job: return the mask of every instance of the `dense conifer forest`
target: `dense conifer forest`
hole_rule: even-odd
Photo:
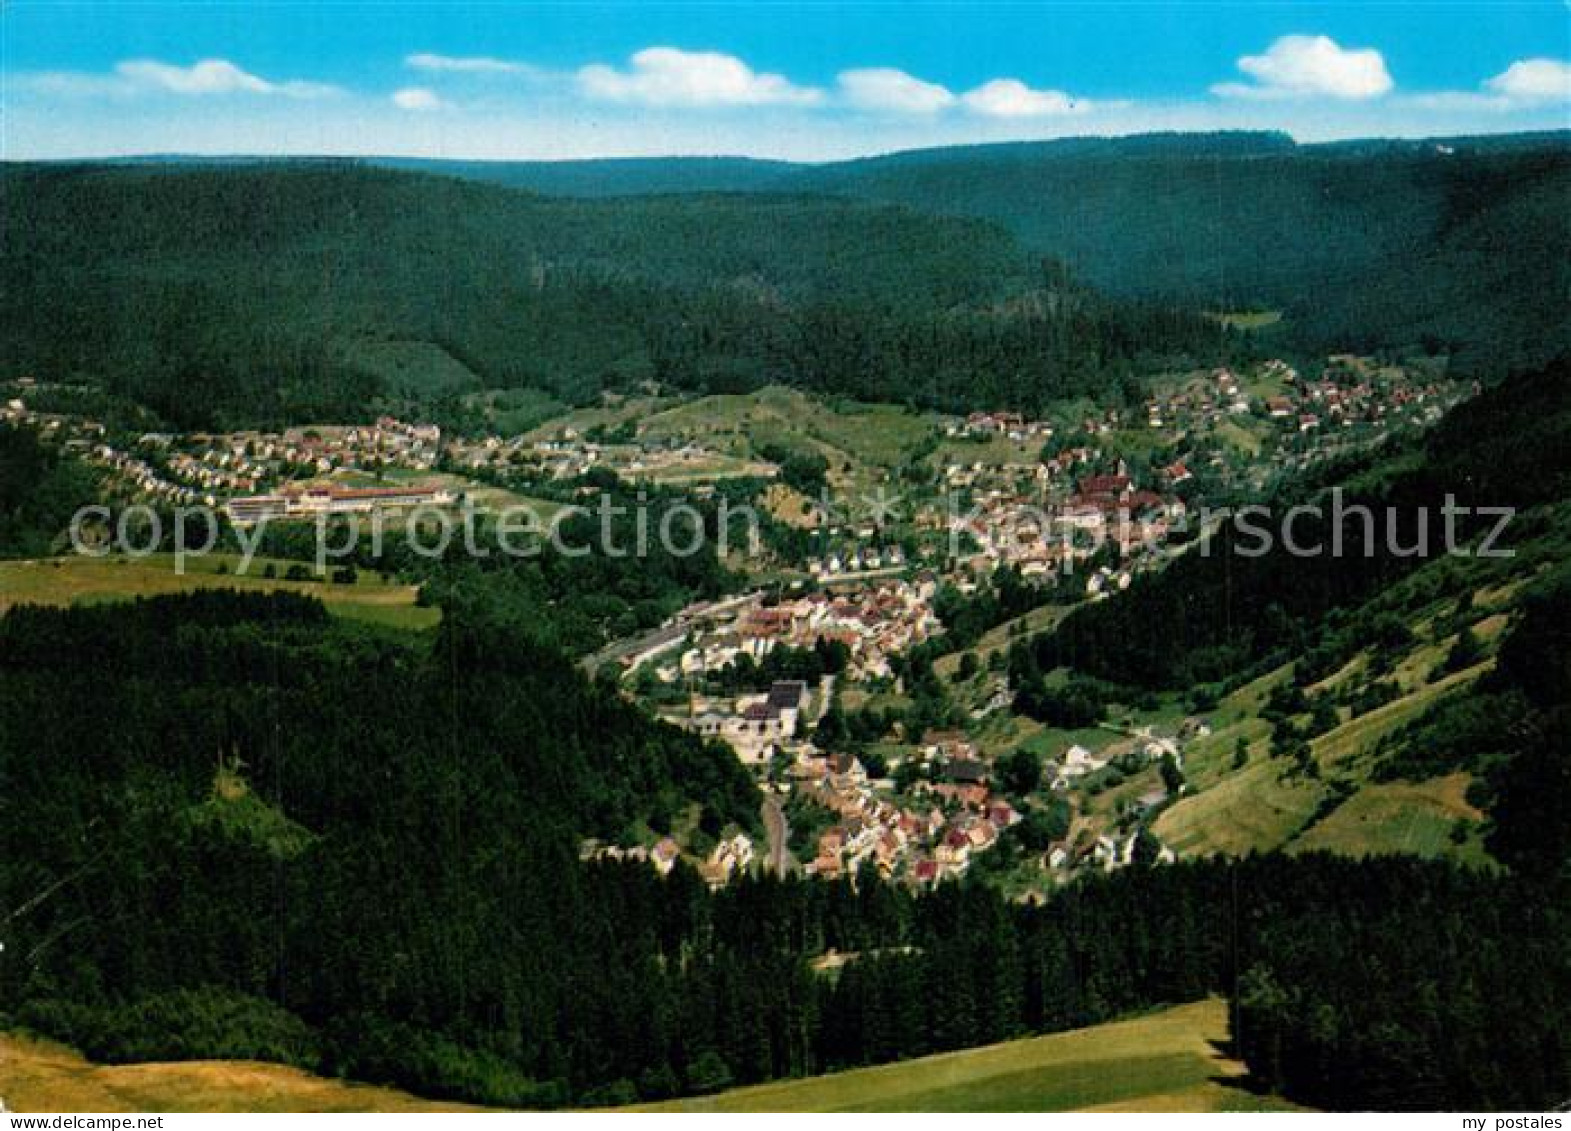
[[[0,424],[0,558],[48,554],[58,533],[66,527],[74,510],[93,495],[97,476],[87,467],[74,459],[64,458],[56,448],[42,443],[34,431]]]
[[[1211,363],[1256,350],[1415,349],[1448,354],[1454,367],[1486,375],[1543,362],[1570,347],[1556,303],[1571,282],[1563,255],[1571,164],[1563,135],[1436,143],[1299,146],[1270,135],[1179,136],[929,151],[814,168],[726,163],[588,163],[564,168],[406,161],[394,170],[341,161],[9,166],[2,172],[0,355],[9,371],[94,382],[184,428],[363,417],[370,405],[424,404],[479,387],[544,389],[573,402],[649,379],[697,391],[742,391],[774,381],[820,391],[948,409],[1011,407],[1031,412],[1056,399],[1103,392],[1162,363]],[[413,345],[442,351],[459,383],[406,381],[378,360]],[[1277,307],[1285,318],[1259,342],[1200,316],[1199,311]],[[539,196],[519,185],[586,194]]]
[[[1160,299],[1206,309],[1281,308],[1287,336],[1308,347],[1332,350],[1416,346],[1445,349],[1478,373],[1540,363],[1571,347],[1559,302],[1571,283],[1565,258],[1571,174],[1566,132],[1512,136],[1300,144],[1278,133],[1162,134],[1108,139],[1085,138],[921,150],[817,166],[673,159],[623,162],[414,162],[419,168],[554,193],[588,195],[713,190],[828,193],[997,222],[1032,253],[1055,256],[1091,284],[1112,294]]]
[[[1462,872],[1438,862],[1278,857],[1143,868],[1078,884],[1039,907],[1011,905],[986,884],[947,885],[924,897],[876,882],[749,881],[712,894],[685,865],[663,880],[648,866],[580,863],[576,838],[695,821],[704,836],[755,823],[753,788],[730,757],[644,716],[523,634],[452,608],[436,640],[424,646],[332,622],[305,598],[209,593],[79,610],[15,609],[0,621],[1,993],[7,1019],[68,1040],[96,1058],[262,1057],[453,1097],[526,1105],[632,1101],[877,1062],[1084,1024],[1213,992],[1232,995],[1237,1047],[1263,1084],[1326,1106],[1539,1108],[1565,1096],[1571,1057],[1561,1019],[1570,1005],[1564,856],[1516,855],[1513,876]],[[1497,837],[1537,846],[1539,807],[1504,804]],[[857,957],[835,977],[812,972],[809,962],[830,947]],[[1564,652],[1536,656],[1556,671],[1552,694],[1564,694]]]
[[[1036,408],[1054,398],[1089,394],[1162,358],[1225,356],[1229,334],[1212,321],[1161,304],[1109,299],[1076,283],[1061,265],[1029,256],[997,225],[827,197],[698,195],[588,201],[553,198],[442,177],[327,163],[206,168],[9,167],[0,176],[6,204],[0,247],[0,359],[8,372],[97,383],[185,428],[366,418],[376,407],[487,387],[542,388],[573,401],[648,379],[698,391],[739,391],[781,381],[836,394],[948,408],[1002,404]],[[468,375],[455,390],[398,382],[366,358],[375,348],[414,342],[439,348]]]

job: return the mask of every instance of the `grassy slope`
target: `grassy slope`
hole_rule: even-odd
[[[761,449],[774,443],[790,450],[820,454],[828,461],[831,481],[847,486],[864,485],[882,478],[881,473],[898,465],[908,451],[937,428],[936,418],[890,405],[831,406],[802,393],[779,386],[770,386],[750,394],[708,396],[670,406],[641,420],[638,428],[642,436],[690,440],[738,457],[756,456]]]
[[[1458,772],[1421,782],[1375,782],[1368,755],[1384,737],[1417,720],[1441,698],[1463,692],[1493,667],[1493,658],[1439,678],[1430,677],[1457,639],[1436,629],[1435,613],[1443,601],[1408,618],[1418,640],[1392,667],[1388,677],[1401,689],[1399,698],[1343,722],[1310,743],[1321,778],[1287,774],[1288,761],[1269,757],[1271,725],[1257,716],[1272,688],[1290,677],[1288,666],[1276,669],[1225,697],[1211,716],[1214,733],[1185,749],[1185,770],[1191,792],[1159,816],[1154,832],[1177,852],[1188,855],[1319,849],[1354,855],[1401,853],[1452,856],[1475,863],[1487,859],[1475,835],[1454,842],[1449,837],[1458,824],[1475,825],[1485,816],[1465,800],[1470,775]],[[1474,632],[1487,649],[1498,643],[1519,586],[1476,592]],[[1316,692],[1332,690],[1364,673],[1371,659],[1363,652],[1313,688]],[[1327,814],[1316,815],[1333,777],[1352,783],[1356,791]],[[1239,769],[1232,766],[1233,752],[1239,737],[1249,744],[1249,760]]]
[[[1226,1009],[1222,1001],[1212,999],[1096,1027],[832,1075],[739,1089],[712,1096],[651,1105],[639,1110],[693,1111],[968,1110],[1081,1110],[1188,1111],[1286,1110],[1285,1102],[1252,1094],[1235,1083],[1243,1068],[1216,1050],[1226,1035]],[[396,1090],[325,1079],[283,1066],[241,1061],[205,1061],[100,1067],[57,1045],[13,1035],[0,1035],[0,1095],[17,1111],[232,1111],[403,1112],[477,1110],[423,1100]]]
[[[1462,772],[1420,783],[1399,781],[1366,786],[1297,839],[1293,847],[1305,850],[1326,849],[1353,855],[1406,853],[1429,856],[1445,854],[1453,849],[1448,836],[1458,820],[1478,821],[1483,815],[1466,801],[1465,792],[1470,777]]]
[[[770,469],[761,461],[763,452],[775,445],[790,452],[823,457],[832,488],[854,496],[889,481],[891,473],[940,428],[937,415],[909,412],[897,405],[844,403],[835,405],[793,389],[774,384],[747,394],[721,394],[695,397],[673,396],[624,398],[559,414],[534,426],[526,435],[537,440],[557,440],[570,430],[581,437],[592,428],[614,429],[633,423],[641,440],[696,444],[716,454],[699,464],[644,474],[654,482],[675,485],[696,480],[763,475]],[[793,491],[778,489],[768,503],[779,519],[798,526],[804,522],[803,499]]]
[[[98,1067],[59,1045],[23,1037],[0,1035],[0,1095],[11,1109],[22,1112],[124,1112],[157,1111],[221,1112],[394,1112],[475,1110],[422,1100],[399,1091],[320,1078],[288,1067],[244,1061],[203,1061]]]
[[[1214,1043],[1225,1040],[1226,1014],[1224,1003],[1215,1000],[1177,1007],[1128,1021],[831,1075],[738,1089],[713,1096],[648,1106],[639,1110],[749,1112],[758,1111],[999,1111],[1110,1110],[1180,1111],[1279,1110],[1286,1106],[1270,1098],[1256,1096],[1227,1081],[1241,1074],[1241,1066],[1220,1056]]]
[[[247,576],[236,575],[237,557],[217,554],[187,561],[185,575],[176,574],[171,556],[160,555],[138,560],[112,558],[96,559],[82,557],[0,562],[0,613],[17,604],[65,605],[127,599],[204,588],[225,588],[298,592],[319,598],[335,615],[398,628],[430,628],[441,616],[437,609],[417,607],[415,586],[385,584],[364,574],[352,585],[282,580],[287,563],[274,563],[279,579],[261,577],[267,561],[254,559]],[[230,573],[217,573],[219,563],[227,564]]]
[[[1446,838],[1456,820],[1477,820],[1481,815],[1463,800],[1468,775],[1456,774],[1425,783],[1372,783],[1361,757],[1383,736],[1414,720],[1440,697],[1467,685],[1488,667],[1481,665],[1430,684],[1419,682],[1397,700],[1344,723],[1311,743],[1326,778],[1334,773],[1352,779],[1358,791],[1324,820],[1313,821],[1315,811],[1328,792],[1322,780],[1286,774],[1287,761],[1269,758],[1269,725],[1240,708],[1287,673],[1283,668],[1227,698],[1218,717],[1226,721],[1209,737],[1186,752],[1186,765],[1193,792],[1164,813],[1154,828],[1159,837],[1181,854],[1241,853],[1279,848],[1318,848],[1356,855],[1391,852],[1477,856],[1476,845],[1452,845]],[[1236,771],[1230,766],[1234,744],[1240,735],[1251,743],[1248,763]]]

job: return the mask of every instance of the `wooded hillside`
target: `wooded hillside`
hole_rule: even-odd
[[[0,176],[6,207],[0,230],[0,367],[17,374],[98,382],[186,427],[366,417],[391,397],[424,401],[452,391],[400,384],[370,359],[401,343],[438,348],[473,376],[468,388],[535,386],[574,401],[650,378],[694,390],[745,391],[773,381],[872,399],[951,407],[1006,403],[1025,407],[1102,388],[1153,355],[1213,356],[1226,334],[1195,314],[1108,300],[1080,286],[1057,265],[1032,262],[1004,229],[985,221],[926,216],[901,207],[822,197],[697,195],[590,201],[548,197],[442,177],[319,162],[201,167],[11,167]]]

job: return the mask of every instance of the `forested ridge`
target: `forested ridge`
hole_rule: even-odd
[[[0,359],[9,371],[96,382],[186,428],[362,416],[369,404],[424,406],[452,390],[401,381],[376,360],[389,342],[434,345],[470,376],[466,388],[536,387],[573,401],[652,378],[681,389],[737,392],[777,380],[813,390],[941,408],[1039,408],[1056,398],[1095,394],[1159,365],[1216,362],[1256,347],[1309,354],[1348,349],[1445,352],[1460,369],[1484,375],[1542,363],[1571,347],[1559,302],[1569,286],[1571,159],[1565,135],[1297,146],[1279,135],[1182,135],[953,148],[811,167],[693,159],[565,164],[307,161],[10,166],[1,171]],[[1202,310],[1279,307],[1285,320],[1252,347],[1198,314]]]
[[[1264,1084],[1325,1106],[1537,1108],[1561,1100],[1571,1084],[1571,1050],[1559,1020],[1571,1005],[1563,869],[1539,866],[1508,877],[1423,861],[1272,857],[1135,869],[1077,884],[1038,908],[1011,904],[984,883],[948,885],[925,897],[879,883],[746,881],[712,894],[685,865],[663,880],[648,866],[580,863],[575,839],[666,827],[694,802],[707,832],[753,821],[753,790],[735,763],[587,683],[527,636],[454,608],[427,645],[334,623],[308,599],[216,593],[76,610],[13,609],[0,623],[0,992],[5,1018],[67,1040],[97,1058],[261,1057],[453,1097],[522,1105],[628,1102],[876,1062],[1100,1021],[1127,1011],[1222,992],[1234,995],[1237,1048]],[[856,956],[835,978],[812,973],[810,961],[830,948]]]
[[[1078,284],[1057,264],[1033,259],[997,224],[821,196],[700,194],[591,201],[547,197],[449,178],[325,162],[204,167],[11,166],[0,174],[5,213],[0,220],[0,364],[10,373],[95,382],[188,428],[363,417],[380,403],[425,402],[450,390],[401,386],[367,358],[367,344],[416,342],[437,346],[471,373],[470,387],[534,387],[575,401],[651,378],[690,391],[736,391],[780,381],[827,392],[949,408],[1002,404],[1036,408],[1052,398],[1090,393],[1162,356],[1222,357],[1227,335],[1212,322],[1156,303],[1112,301]]]
[[[1447,350],[1476,372],[1541,363],[1571,346],[1561,309],[1571,279],[1564,250],[1571,232],[1571,136],[1564,132],[1499,136],[1297,144],[1284,134],[1242,132],[1069,139],[928,149],[814,166],[676,159],[612,162],[422,163],[420,167],[542,191],[589,195],[738,188],[750,191],[834,193],[857,199],[900,203],[926,212],[991,220],[1007,228],[1028,251],[1062,259],[1084,280],[1113,294],[1163,299],[1202,308],[1276,307],[1286,314],[1278,344],[1325,351],[1423,346]]]
[[[1119,294],[1157,296],[1220,308],[1255,305],[1282,308],[1296,338],[1331,350],[1442,344],[1475,368],[1539,364],[1571,346],[1556,304],[1571,282],[1563,250],[1571,240],[1571,133],[1507,138],[1440,139],[1433,142],[1353,142],[1298,147],[1279,135],[1160,136],[1114,140],[990,146],[900,154],[806,172],[796,184],[1002,223],[1031,250],[1060,257],[1091,283]]]

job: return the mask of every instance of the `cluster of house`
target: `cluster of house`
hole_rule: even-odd
[[[988,767],[977,758],[975,748],[958,732],[943,732],[926,735],[921,755],[934,771],[936,781],[918,783],[904,803],[879,795],[858,761],[849,754],[826,755],[813,751],[801,751],[791,770],[792,787],[802,798],[830,810],[837,820],[818,835],[813,859],[805,864],[807,874],[828,878],[853,874],[863,867],[874,868],[885,878],[899,879],[916,886],[927,886],[967,872],[975,856],[995,846],[1002,832],[1022,818],[1007,801],[990,793]]]
[[[600,445],[561,441],[532,441],[523,436],[505,437],[488,435],[474,440],[455,439],[447,445],[446,452],[451,465],[461,470],[506,469],[525,469],[545,479],[577,478],[600,464],[602,452]]]
[[[243,450],[239,452],[209,449],[198,455],[177,451],[166,458],[165,465],[170,475],[183,484],[196,488],[205,495],[228,494],[256,491],[258,487],[271,473],[267,466],[248,457]]]
[[[667,836],[657,841],[652,847],[637,845],[626,847],[605,844],[596,839],[586,839],[580,846],[579,859],[586,861],[626,861],[651,864],[660,875],[670,874],[681,854],[680,846],[674,838]]]
[[[937,588],[937,578],[925,571],[912,579],[894,578],[862,583],[838,591],[818,590],[765,605],[761,594],[731,606],[726,616],[695,625],[676,663],[660,675],[671,678],[720,671],[745,654],[757,661],[777,647],[810,648],[825,640],[845,645],[849,659],[846,676],[853,680],[891,675],[890,657],[941,632],[941,624],[931,604]]]
[[[289,470],[313,473],[395,467],[419,470],[434,466],[441,430],[435,425],[409,424],[384,416],[373,426],[327,426],[276,433],[249,431],[220,434],[195,433],[177,437],[167,433],[147,433],[137,440],[134,454],[104,443],[87,452],[89,460],[120,475],[138,495],[175,504],[216,506],[227,497],[224,508],[235,523],[252,523],[264,518],[364,511],[380,505],[399,506],[442,501],[439,490],[418,487],[356,491],[345,488],[292,486],[272,493],[252,494]]]
[[[1201,718],[1186,719],[1174,736],[1142,732],[1129,741],[1096,754],[1080,744],[1071,745],[1052,768],[1048,781],[1051,792],[1062,793],[1083,786],[1089,777],[1110,765],[1126,767],[1125,758],[1138,757],[1137,766],[1151,766],[1169,757],[1181,771],[1183,767],[1183,742],[1212,733],[1209,725]],[[1044,870],[1067,875],[1085,869],[1111,871],[1132,863],[1139,834],[1139,823],[1121,833],[1084,825],[1075,834],[1050,846],[1039,861]],[[1125,813],[1138,821],[1170,799],[1165,782],[1133,799]],[[1168,847],[1158,844],[1155,859],[1158,863],[1172,862],[1174,854]]]
[[[1450,406],[1462,391],[1455,383],[1443,380],[1416,381],[1406,367],[1380,364],[1371,359],[1352,355],[1331,355],[1317,378],[1307,379],[1286,362],[1275,358],[1262,363],[1254,370],[1257,381],[1282,389],[1279,393],[1253,400],[1241,386],[1239,377],[1225,366],[1212,371],[1208,380],[1156,395],[1145,404],[1150,428],[1188,431],[1217,425],[1224,417],[1260,413],[1283,426],[1285,431],[1308,432],[1333,423],[1343,426],[1378,422],[1416,406]]]
[[[1116,473],[1082,476],[1066,491],[1061,487],[1048,497],[1033,500],[1030,496],[994,489],[978,494],[971,513],[950,515],[951,533],[970,537],[978,549],[972,568],[991,569],[1003,564],[1017,568],[1023,576],[1055,576],[1074,562],[1090,556],[1101,546],[1114,542],[1127,557],[1160,546],[1187,513],[1186,503],[1170,489],[1190,477],[1187,468],[1178,462],[1161,473],[1167,493],[1137,487],[1121,461]]]
[[[918,784],[911,797],[899,801],[880,795],[857,759],[849,754],[824,754],[805,741],[791,744],[794,758],[787,775],[795,795],[834,813],[834,823],[816,836],[812,858],[802,865],[807,875],[830,879],[853,875],[863,868],[875,869],[882,877],[925,887],[967,873],[975,857],[995,846],[1003,832],[1022,819],[1009,802],[989,792],[987,766],[977,759],[974,748],[956,731],[926,737],[923,756],[934,768],[935,782]],[[719,840],[706,858],[694,861],[701,875],[714,887],[748,871],[760,859],[748,835],[737,833]],[[666,836],[652,846],[620,847],[587,840],[580,849],[582,858],[647,863],[665,875],[683,853],[675,840]]]
[[[951,460],[941,469],[945,485],[952,490],[1012,490],[1045,489],[1054,476],[1054,468],[1047,463],[1032,463],[1012,462],[999,464],[980,461],[965,461]]]
[[[118,449],[106,443],[97,445],[90,454],[90,461],[121,475],[132,489],[144,497],[181,505],[203,504],[214,507],[226,495],[253,491],[275,474],[273,465],[264,462],[254,442],[196,434],[186,438],[186,446],[175,451],[176,436],[168,433],[145,433],[137,440],[135,448],[142,456]]]
[[[1101,461],[1101,449],[1084,446],[1064,447],[1041,461],[992,463],[988,462],[951,460],[941,468],[943,483],[951,492],[965,492],[971,500],[984,504],[1010,499],[1044,503],[1057,485],[1070,481],[1076,473]],[[918,525],[923,525],[926,518],[937,512],[919,512]],[[941,530],[946,523],[940,517],[934,525]]]
[[[291,428],[282,432],[244,431],[212,435],[197,433],[182,437],[181,447],[199,464],[251,475],[259,482],[286,469],[321,475],[336,470],[358,471],[385,468],[430,471],[439,457],[442,433],[439,425],[408,423],[385,415],[371,425],[325,425]]]
[[[1145,525],[1148,535],[1159,540],[1166,533],[1168,520],[1182,518],[1186,509],[1183,500],[1175,496],[1165,496],[1154,491],[1136,487],[1121,460],[1114,474],[1088,476],[1078,480],[1075,491],[1058,506],[1057,515],[1060,522],[1075,528],[1099,534],[1131,517],[1139,520]]]
[[[1379,366],[1370,359],[1346,355],[1332,355],[1317,380],[1305,380],[1295,368],[1278,358],[1263,362],[1254,370],[1257,381],[1284,390],[1261,400],[1250,398],[1233,371],[1225,367],[1214,369],[1207,381],[1160,394],[1147,401],[1147,422],[1150,428],[1188,431],[1221,423],[1222,418],[1262,412],[1266,417],[1283,422],[1300,431],[1308,431],[1333,418],[1346,425],[1362,420],[1377,421],[1389,411],[1416,399],[1420,401],[1441,395],[1445,382],[1415,384],[1402,366]]]
[[[86,454],[87,461],[111,472],[129,489],[144,498],[177,506],[216,505],[218,497],[213,493],[203,489],[199,480],[195,485],[167,477],[146,460],[106,443],[94,445]],[[145,436],[139,448],[153,442]]]
[[[61,414],[41,413],[29,408],[21,397],[8,399],[0,409],[0,421],[20,426],[25,425],[43,433],[58,435],[62,433],[71,434],[75,425],[80,422],[76,418]],[[99,433],[103,431],[102,426],[94,424],[93,428]]]
[[[962,436],[980,438],[1004,437],[1016,441],[1021,441],[1032,438],[1045,438],[1053,435],[1053,426],[1045,421],[1025,418],[1022,414],[1013,412],[975,412],[968,415],[964,422],[951,422],[946,427],[946,434],[951,437]]]
[[[1324,401],[1324,408],[1335,406],[1336,415],[1360,411],[1378,402],[1374,386],[1364,382],[1356,393],[1346,388],[1348,370],[1338,367],[1334,357],[1319,380],[1305,383],[1296,369],[1281,359],[1268,359],[1256,368],[1255,377],[1260,383],[1282,388],[1285,392],[1260,399],[1252,398],[1243,388],[1239,376],[1226,366],[1213,370],[1207,379],[1155,395],[1146,402],[1146,422],[1149,428],[1188,432],[1217,426],[1226,418],[1254,414],[1257,410],[1273,420],[1289,420],[1303,432],[1320,425],[1321,413],[1312,402]],[[1396,366],[1381,370],[1383,382],[1395,388],[1405,384],[1405,372]],[[1357,359],[1360,373],[1365,369],[1366,359]]]
[[[867,571],[902,568],[907,562],[903,549],[898,545],[879,546],[853,545],[842,551],[833,552],[822,558],[809,558],[806,564],[811,577],[827,579]]]
[[[432,424],[413,424],[383,415],[371,426],[335,426],[288,430],[281,435],[261,434],[251,437],[243,435],[231,438],[250,441],[258,458],[313,467],[319,474],[336,469],[360,470],[381,467],[397,467],[415,471],[430,471],[439,459],[442,432],[439,426]]]
[[[534,441],[523,435],[505,436],[491,434],[470,438],[454,437],[440,448],[450,466],[461,471],[498,470],[526,470],[545,479],[563,479],[579,477],[595,467],[607,465],[607,448],[599,444],[579,440],[574,429],[564,429],[573,439]]]
[[[1426,405],[1450,406],[1462,391],[1446,380],[1415,381],[1407,369],[1354,355],[1331,355],[1316,380],[1303,379],[1297,369],[1281,359],[1266,360],[1252,370],[1255,381],[1284,390],[1261,399],[1250,396],[1237,373],[1227,367],[1216,368],[1203,378],[1155,393],[1144,404],[1144,422],[1149,429],[1181,433],[1213,428],[1228,418],[1258,413],[1305,433],[1326,423],[1378,422],[1391,413]],[[1042,422],[1027,422],[1015,413],[975,413],[963,424],[950,424],[949,435],[1004,435],[1017,440],[1053,436],[1052,427]],[[1119,408],[1110,408],[1081,420],[1079,432],[1094,438],[1132,425]],[[981,467],[952,466],[947,473],[951,486],[968,486]]]
[[[288,429],[282,432],[245,431],[217,434],[145,433],[127,450],[106,442],[107,429],[100,423],[80,416],[32,412],[21,398],[11,398],[0,409],[0,420],[30,427],[78,452],[85,461],[112,472],[128,490],[150,500],[172,504],[217,506],[222,498],[234,521],[255,521],[264,515],[366,510],[377,505],[408,505],[441,500],[438,490],[422,488],[355,492],[337,489],[290,488],[273,495],[245,497],[285,473],[402,468],[419,471],[434,468],[440,451],[441,431],[437,425],[407,423],[385,415],[369,426],[327,426]],[[30,389],[35,383],[24,379],[13,384]]]
[[[1087,830],[1073,841],[1053,845],[1044,855],[1042,862],[1044,868],[1054,872],[1069,873],[1085,870],[1115,871],[1134,862],[1136,846],[1140,835],[1138,830],[1118,835]],[[1163,864],[1175,862],[1176,856],[1170,847],[1161,844],[1156,851],[1155,862]]]
[[[1361,358],[1338,354],[1315,381],[1290,381],[1282,394],[1266,399],[1266,415],[1301,433],[1333,425],[1349,428],[1359,424],[1376,425],[1415,417],[1424,422],[1432,422],[1467,393],[1476,391],[1448,381],[1414,382],[1402,367],[1376,367]]]
[[[1009,564],[1026,576],[1053,577],[1105,544],[1116,543],[1127,563],[1142,569],[1161,560],[1156,551],[1187,517],[1188,505],[1177,491],[1195,477],[1183,456],[1152,471],[1148,485],[1137,484],[1122,463],[1109,474],[1091,473],[1107,464],[1100,448],[1083,444],[1063,448],[1039,463],[996,464],[952,461],[941,470],[948,488],[969,491],[972,513],[942,516],[951,536],[967,536],[978,548],[969,563],[975,572]],[[1153,395],[1144,405],[1147,424],[1178,435],[1199,434],[1233,416],[1257,415],[1291,425],[1263,439],[1265,463],[1314,459],[1314,452],[1294,458],[1304,441],[1289,450],[1286,437],[1320,430],[1324,422],[1386,424],[1403,419],[1429,424],[1470,390],[1441,378],[1419,382],[1402,366],[1382,366],[1366,358],[1339,355],[1330,357],[1320,376],[1308,380],[1280,358],[1266,361],[1252,371],[1254,379],[1284,391],[1261,400],[1251,398],[1238,374],[1223,366],[1178,388]],[[974,414],[961,430],[1011,434],[1022,421],[1015,413]],[[1082,422],[1081,433],[1092,438],[1128,426],[1120,410],[1111,408]],[[1087,579],[1087,591],[1096,596],[1129,584],[1127,571],[1103,570]],[[1219,452],[1207,465],[1226,479],[1229,473]]]
[[[105,425],[84,417],[60,413],[44,413],[30,408],[21,397],[7,399],[0,407],[0,422],[29,429],[66,450],[89,456],[96,440],[106,435]],[[12,383],[24,391],[34,388],[32,382],[25,380]]]
[[[1238,377],[1228,368],[1223,367],[1213,371],[1206,382],[1152,396],[1146,403],[1146,425],[1152,429],[1186,430],[1202,426],[1214,426],[1227,416],[1245,415],[1252,411],[1252,402],[1240,386]],[[1268,362],[1263,369],[1271,374],[1278,374],[1277,365],[1296,377],[1291,368],[1280,362]]]
[[[605,860],[633,862],[650,865],[662,876],[670,873],[684,852],[674,837],[661,837],[653,846],[636,845],[625,847],[604,844],[594,839],[584,841],[580,847],[580,859],[587,861]],[[722,887],[734,877],[747,873],[755,860],[756,854],[752,840],[745,833],[737,832],[718,841],[707,857],[695,861],[698,872],[712,887]]]

